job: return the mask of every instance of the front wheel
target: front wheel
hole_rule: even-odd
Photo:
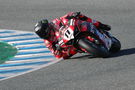
[[[85,38],[81,38],[83,39],[78,40],[78,43],[79,47],[83,49],[87,52],[91,54],[93,55],[91,56],[98,57],[108,57],[109,56],[109,52],[108,49],[101,45],[98,45],[89,41],[89,40]]]

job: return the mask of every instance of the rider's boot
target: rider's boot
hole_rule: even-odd
[[[111,26],[105,24],[99,23],[99,24],[98,28],[102,30],[109,31],[111,30]]]

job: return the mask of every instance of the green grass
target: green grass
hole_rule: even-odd
[[[17,51],[17,48],[5,42],[0,41],[0,64],[4,63],[5,61],[9,60],[14,57],[17,53],[18,49]]]

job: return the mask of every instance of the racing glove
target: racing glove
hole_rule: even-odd
[[[61,51],[62,49],[60,45],[56,43],[54,43],[53,42],[52,47],[55,51],[58,50],[56,51]]]
[[[59,58],[62,57],[62,48],[60,47],[61,46],[55,43],[53,43],[52,45],[53,51],[54,49],[53,55],[54,53],[55,57]]]
[[[61,51],[62,51],[62,49],[60,45],[56,44],[56,46],[55,44],[56,50]]]
[[[111,26],[106,24],[100,23],[99,24],[98,28],[103,30],[110,31],[111,30]]]

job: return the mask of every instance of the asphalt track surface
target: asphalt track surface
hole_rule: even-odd
[[[12,29],[29,31],[33,31],[34,24],[40,19],[47,18],[51,20],[59,16],[61,16],[71,11],[80,11],[86,15],[87,15],[94,19],[101,21],[101,22],[110,24],[112,27],[112,34],[116,36],[121,42],[122,46],[122,50],[118,53],[113,55],[109,58],[91,58],[88,56],[84,56],[78,57],[78,55],[72,59],[68,60],[63,60],[50,66],[41,69],[24,75],[18,76],[14,78],[8,79],[0,82],[0,90],[135,90],[135,33],[135,0],[0,0],[0,29]]]

